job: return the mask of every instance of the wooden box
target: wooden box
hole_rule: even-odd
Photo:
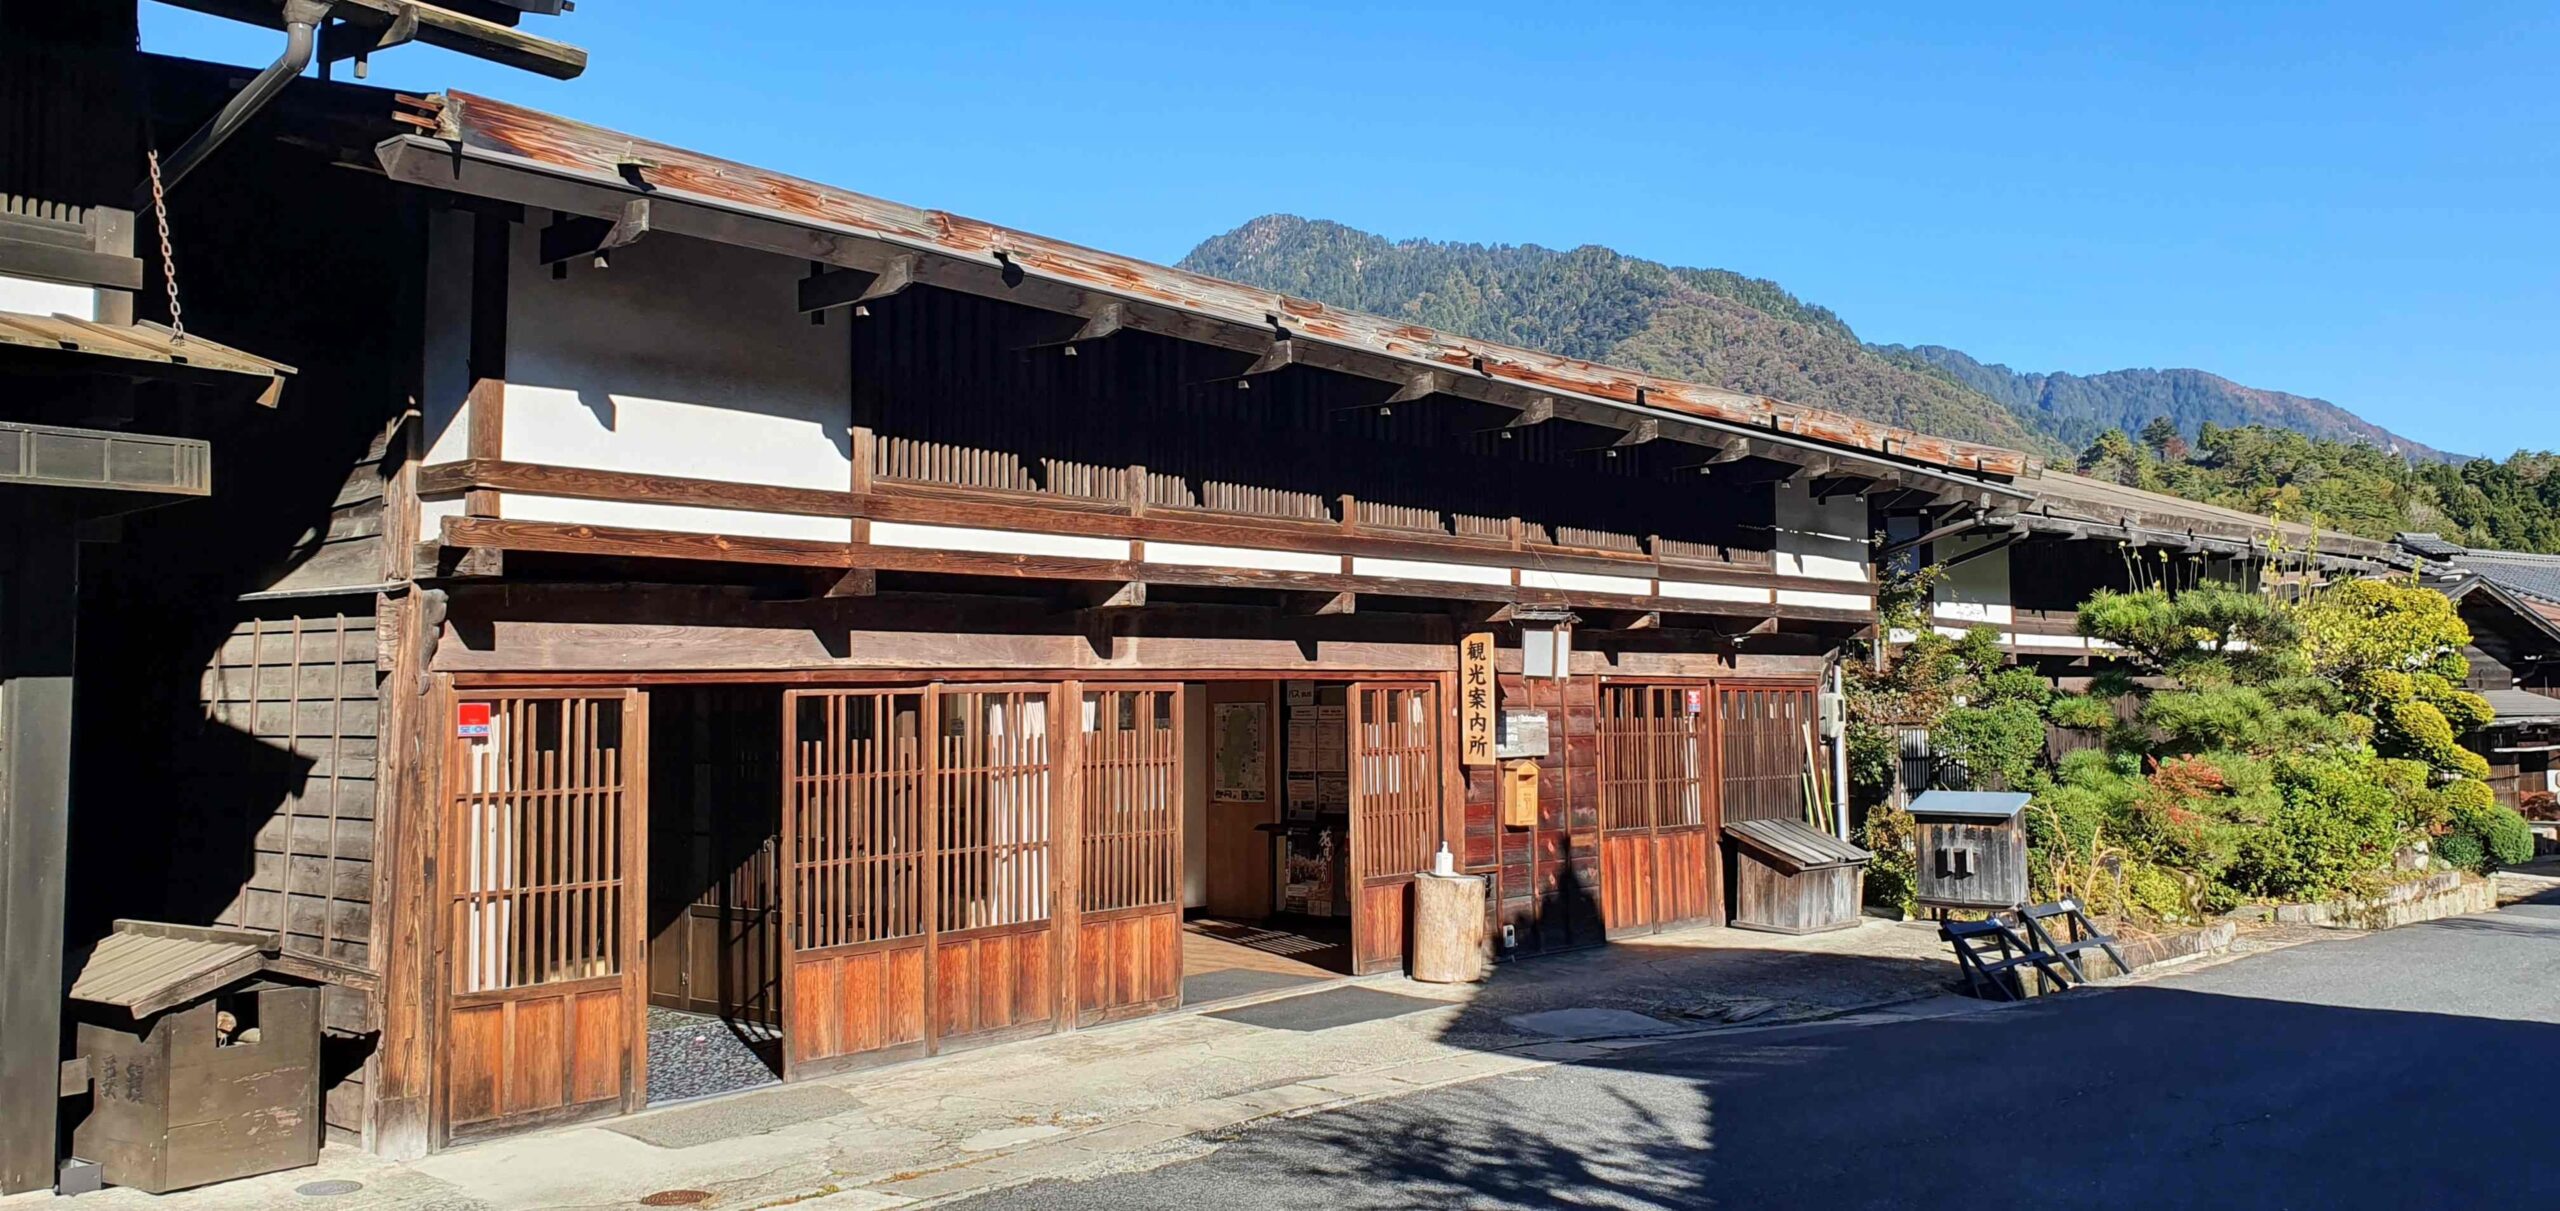
[[[1864,874],[1871,854],[1794,819],[1761,819],[1730,822],[1723,829],[1730,845],[1734,902],[1729,921],[1733,927],[1791,934],[1804,934],[1853,927],[1860,918]]]
[[[323,1133],[320,1094],[320,988],[265,971],[276,950],[274,935],[122,920],[90,951],[69,993],[76,1017],[74,1070],[82,1074],[89,1105],[73,1131],[72,1154],[99,1165],[106,1181],[156,1194],[316,1163]]]
[[[2031,796],[2021,792],[1930,791],[1916,798],[1908,808],[1915,820],[1916,903],[1921,907],[2004,911],[2022,906],[2030,899],[2026,839],[2022,811]]]

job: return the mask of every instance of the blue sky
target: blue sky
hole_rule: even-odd
[[[817,4],[776,0],[586,0],[572,16],[531,24],[593,52],[585,77],[557,83],[419,46],[381,56],[371,81],[412,90],[470,89],[859,190],[1163,261],[1254,215],[1283,210],[1401,237],[1614,247],[1637,256],[1761,275],[1839,313],[1867,340],[1946,344],[2026,370],[2203,367],[2250,385],[2324,397],[2423,442],[2475,454],[2560,445],[2560,4],[2248,4],[1972,7],[1583,4]],[[278,35],[146,3],[146,48],[247,64],[272,58]]]

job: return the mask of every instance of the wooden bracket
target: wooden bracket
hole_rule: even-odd
[[[606,266],[613,250],[635,243],[651,231],[651,198],[641,197],[625,200],[619,217],[611,220],[587,216],[561,216],[540,232],[540,262],[555,267],[555,277],[566,261],[583,256],[592,256],[598,268]]]
[[[1298,616],[1328,616],[1354,614],[1357,609],[1357,593],[1350,591],[1330,593],[1312,592],[1289,594],[1287,613]]]
[[[852,568],[836,577],[822,595],[829,598],[871,597],[877,594],[877,570],[869,568]]]
[[[861,305],[897,294],[914,283],[917,258],[912,254],[900,254],[890,258],[880,272],[849,268],[825,270],[800,279],[797,289],[797,309],[805,315],[840,307]]]

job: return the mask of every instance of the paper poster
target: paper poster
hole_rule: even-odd
[[[1222,802],[1261,803],[1268,800],[1268,714],[1265,702],[1216,703],[1213,731],[1213,796]]]

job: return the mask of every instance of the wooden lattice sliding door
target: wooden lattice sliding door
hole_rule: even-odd
[[[782,864],[785,1075],[790,1077],[925,1053],[929,1048],[930,858],[927,691],[789,691],[784,700]]]
[[[1054,1029],[1057,1016],[1055,745],[1056,691],[1051,687],[793,691],[786,696],[787,756],[783,829],[786,958],[785,1049],[790,1077]]]
[[[1603,841],[1601,878],[1604,919],[1612,935],[1651,932],[1676,925],[1715,920],[1721,913],[1719,817],[1712,757],[1714,690],[1706,685],[1601,685],[1597,743]]]
[[[1440,725],[1436,687],[1426,684],[1353,683],[1349,693],[1351,882],[1356,896],[1353,906],[1353,969],[1359,975],[1401,967],[1406,958],[1414,876],[1428,868],[1441,838],[1441,771],[1437,743]]]
[[[1719,695],[1720,805],[1724,821],[1756,819],[1801,819],[1805,808],[1804,780],[1809,761],[1807,729],[1817,724],[1818,686],[1810,685],[1726,685]]]
[[[933,756],[934,880],[933,1021],[937,1051],[958,1041],[981,1042],[1054,1029],[1057,1022],[1057,940],[1052,918],[1056,889],[1054,849],[1058,696],[1055,687],[935,688],[933,696],[937,743]]]
[[[1071,989],[1079,1025],[1161,1011],[1179,1004],[1182,975],[1182,704],[1178,685],[1091,689],[1081,692],[1076,930],[1070,961]]]
[[[443,846],[446,967],[441,1120],[450,1136],[636,1109],[644,1096],[646,1053],[640,1042],[645,990],[645,907],[635,876],[645,868],[646,696],[636,691],[472,694],[460,698],[472,717],[486,705],[488,734],[448,741],[443,784],[448,791]]]

